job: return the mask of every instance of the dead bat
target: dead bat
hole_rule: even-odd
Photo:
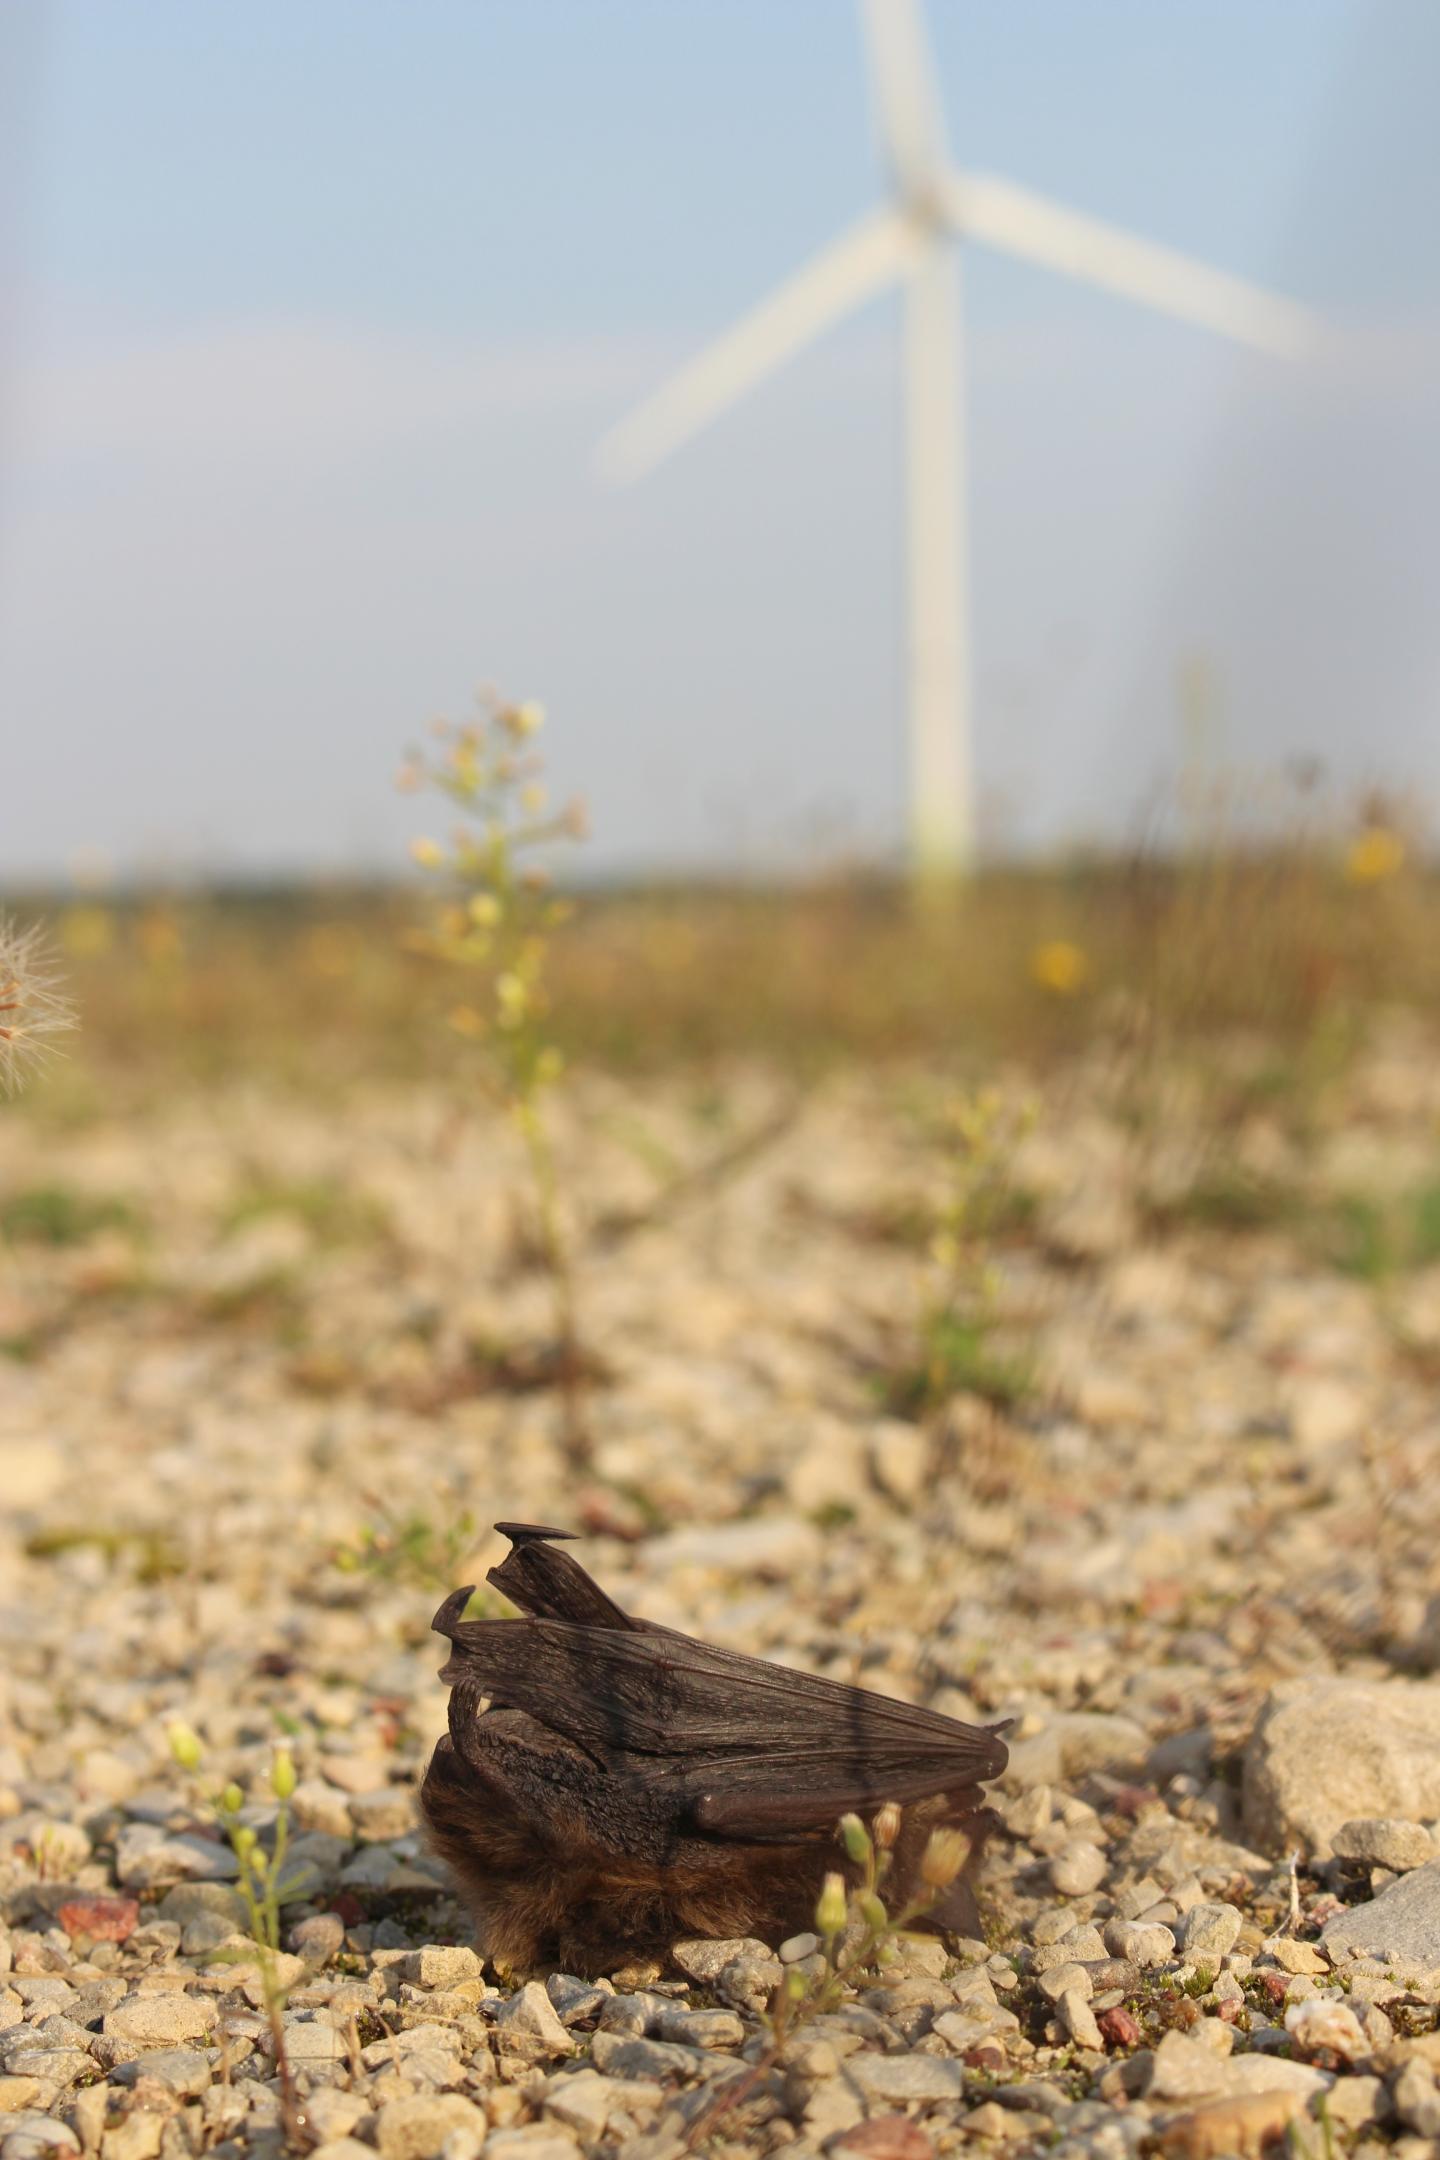
[[[431,1624],[454,1648],[439,1676],[450,1684],[449,1733],[436,1747],[420,1793],[431,1841],[464,1886],[486,1955],[510,1971],[549,1966],[590,1975],[688,1937],[758,1936],[774,1944],[809,1926],[827,1870],[854,1874],[837,1840],[839,1816],[896,1801],[904,1811],[885,1892],[893,1908],[918,1890],[921,1855],[934,1828],[959,1824],[972,1836],[972,1862],[991,1822],[978,1785],[1003,1771],[1009,1755],[997,1728],[975,1728],[924,1709],[715,1647],[624,1613],[554,1541],[571,1534],[542,1526],[498,1523],[513,1550],[487,1577],[527,1618],[463,1620],[471,1589],[448,1596]],[[930,1925],[973,1936],[979,1929],[973,1892],[963,1873],[929,1908]]]

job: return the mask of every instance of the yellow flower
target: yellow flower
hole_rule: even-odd
[[[494,926],[501,918],[501,905],[496,895],[489,892],[481,892],[473,895],[468,902],[468,910],[471,920],[482,927]]]
[[[413,861],[422,868],[435,869],[445,866],[446,856],[443,847],[432,838],[420,837],[411,841],[409,851]]]
[[[1344,860],[1344,873],[1347,883],[1365,885],[1383,881],[1396,875],[1404,864],[1406,853],[1404,841],[1399,834],[1384,826],[1372,825],[1360,832],[1349,845]]]
[[[1058,996],[1073,996],[1083,988],[1089,977],[1089,963],[1083,950],[1072,942],[1065,940],[1050,940],[1032,950],[1029,965],[1031,977],[1042,988]]]

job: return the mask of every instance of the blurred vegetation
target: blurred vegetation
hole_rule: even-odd
[[[1363,826],[1350,837],[1306,837],[1266,847],[1215,847],[1180,858],[1084,862],[1062,869],[998,870],[920,914],[896,884],[860,878],[796,888],[667,886],[592,891],[551,940],[551,1031],[568,1063],[622,1071],[762,1058],[805,1078],[844,1061],[939,1057],[978,1067],[1004,1055],[1039,1063],[1093,1047],[1147,1054],[1249,1032],[1265,1040],[1248,1085],[1255,1100],[1324,1082],[1378,1006],[1436,1009],[1440,996],[1440,879],[1385,827]],[[417,965],[414,950],[427,906],[418,890],[316,887],[23,903],[53,922],[85,1027],[31,1106],[38,1115],[79,1118],[159,1089],[250,1075],[307,1090],[453,1074],[449,1029],[454,980],[442,962]]]

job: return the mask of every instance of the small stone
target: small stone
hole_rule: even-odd
[[[198,2096],[208,2088],[212,2079],[212,2068],[209,2056],[198,2049],[169,2048],[152,2050],[130,2062],[118,2064],[111,2074],[111,2082],[120,2085],[133,2084],[141,2077],[156,2079],[171,2090],[186,2097]]]
[[[485,2139],[489,2125],[484,2110],[460,2094],[421,2094],[389,2100],[379,2109],[376,2119],[375,2141],[383,2160],[438,2160],[447,2139],[456,2131],[470,2133],[478,2142]]]
[[[1291,1974],[1327,1974],[1331,1969],[1329,1963],[1314,1944],[1287,1937],[1278,1937],[1266,1943],[1266,1951],[1283,1970]]]
[[[1075,1839],[1054,1856],[1049,1865],[1050,1877],[1056,1891],[1065,1896],[1082,1896],[1097,1888],[1104,1878],[1107,1864],[1104,1853],[1093,1842],[1083,1839]]]
[[[778,1953],[781,1964],[787,1965],[799,1962],[815,1954],[820,1949],[820,1938],[812,1932],[804,1932],[791,1937],[780,1945]]]
[[[606,2077],[589,2068],[555,2077],[546,2088],[543,2105],[545,2114],[586,2138],[597,2139],[602,2136],[611,2114],[621,2110],[632,2115],[645,2114],[660,2106],[665,2090],[659,2083]]]
[[[703,2051],[679,2045],[603,2031],[595,2033],[591,2050],[593,2063],[602,2071],[623,2078],[660,2082],[676,2077],[694,2077],[709,2069],[710,2065]]]
[[[709,2049],[739,2048],[745,2037],[745,2028],[739,2016],[730,2010],[693,2010],[683,2006],[672,2007],[662,2004],[654,2023],[654,2029],[662,2039],[686,2045]]]
[[[1104,1928],[1104,1945],[1115,1957],[1126,1959],[1141,1967],[1150,1968],[1164,1965],[1174,1959],[1177,1947],[1174,1934],[1167,1926],[1131,1921],[1111,1920]]]
[[[1355,2061],[1370,2055],[1370,2045],[1353,2010],[1342,2000],[1316,1996],[1290,2004],[1285,2016],[1285,2030],[1290,2033],[1295,2051],[1303,2057],[1334,2056],[1347,2061]]]
[[[1365,1862],[1399,1873],[1407,1872],[1440,1858],[1440,1850],[1429,1830],[1420,1823],[1388,1818],[1359,1818],[1343,1823],[1333,1836],[1333,1850],[1338,1857]]]
[[[1294,1847],[1322,1857],[1331,1853],[1333,1836],[1345,1825],[1364,1818],[1426,1823],[1440,1813],[1440,1686],[1399,1680],[1373,1681],[1324,1677],[1287,1680],[1272,1690],[1260,1714],[1245,1754],[1243,1802],[1248,1835],[1260,1848],[1278,1852]]]
[[[1350,2075],[1336,2080],[1326,2095],[1326,2111],[1331,2120],[1342,2128],[1354,2131],[1363,2130],[1378,2122],[1390,2109],[1383,2081],[1379,2077],[1368,2075]]]
[[[1076,1991],[1088,2000],[1093,1988],[1091,1977],[1082,1965],[1071,1961],[1050,1967],[1038,1975],[1038,1987],[1051,2001],[1058,2003],[1067,1992]]]
[[[382,1842],[402,1837],[415,1828],[416,1817],[414,1792],[409,1787],[385,1787],[352,1797],[349,1811],[355,1832],[361,1839],[372,1842]]]
[[[238,1863],[228,1845],[189,1834],[170,1833],[151,1823],[137,1822],[126,1825],[117,1838],[115,1868],[117,1878],[124,1888],[153,1889],[185,1881],[233,1881],[239,1872]]]
[[[136,2108],[103,2132],[100,2146],[101,2160],[154,2160],[160,2149],[166,2119],[158,2113]]]
[[[487,2160],[581,2160],[580,2149],[574,2138],[541,2125],[494,2131],[487,2140],[483,2149]],[[448,2151],[444,2160],[452,2160]]]
[[[306,1779],[298,1784],[290,1802],[291,1815],[297,1826],[305,1831],[319,1831],[349,1841],[353,1834],[353,1823],[350,1809],[343,1795],[323,1779]]]
[[[908,2102],[932,2103],[962,2098],[964,2090],[964,2072],[961,2066],[945,2057],[915,2053],[879,2054],[864,2053],[850,2057],[845,2066],[848,2077],[868,2099],[900,2106]]]
[[[545,1988],[563,2024],[572,2026],[598,2014],[611,1997],[611,1991],[569,1974],[553,1973],[546,1978]]]
[[[847,2160],[932,2160],[934,2146],[921,2126],[904,2115],[889,2114],[874,2117],[845,2131],[830,2141],[826,2150]]]
[[[1401,2122],[1421,2138],[1440,2138],[1440,2091],[1434,2071],[1423,2061],[1413,2058],[1404,2064],[1391,2089],[1393,2105]]]
[[[213,2006],[182,1993],[130,1996],[105,2015],[102,2026],[104,2036],[143,2048],[171,2048],[208,2036],[216,2020]]]
[[[536,1980],[526,1983],[498,2007],[495,2020],[497,2030],[501,2035],[517,2037],[536,2046],[542,2053],[559,2056],[576,2053],[577,2043],[560,2019],[543,1985]]]
[[[135,1899],[94,1896],[70,1900],[59,1908],[57,1915],[58,1923],[70,1937],[87,1936],[93,1941],[125,1942],[134,1932],[139,1922],[139,1904]]]
[[[1100,2052],[1104,2049],[1104,2040],[1089,2002],[1087,1989],[1074,1988],[1066,1991],[1059,2001],[1058,2012],[1062,2025],[1071,2038],[1078,2046]]]
[[[79,2152],[81,2140],[70,2126],[44,2111],[23,2108],[8,2114],[3,2123],[4,2145],[8,2148],[13,2141],[17,2146],[23,2140],[34,2140],[37,2153],[43,2151]]]
[[[1122,2005],[1113,2005],[1097,2015],[1096,2023],[1104,2042],[1111,2047],[1137,2047],[1141,2039],[1141,2028],[1131,2012]]]
[[[712,1942],[701,1940],[678,1943],[672,1947],[671,1957],[684,1973],[710,1987],[721,2000],[737,2010],[760,2011],[767,2006],[784,1973],[779,1959],[766,1945],[754,1939],[740,1938]]]
[[[483,1970],[482,1962],[474,1950],[464,1946],[427,1945],[405,1959],[403,1970],[407,1981],[426,1989],[447,1989],[481,1977]]]
[[[344,1942],[345,1924],[338,1913],[327,1911],[311,1915],[295,1924],[290,1930],[287,1939],[291,1951],[305,1959],[307,1965],[319,1969],[341,1950]]]
[[[1364,1951],[1389,1960],[1409,1960],[1425,1969],[1440,1965],[1440,1858],[1401,1876],[1372,1901],[1339,1914],[1325,1926],[1321,1939],[1328,1951]]]
[[[1303,2111],[1303,2101],[1294,2092],[1272,2091],[1261,2094],[1239,2095],[1215,2100],[1171,2117],[1161,2133],[1160,2146],[1168,2160],[1221,2160],[1221,2156],[1240,2155],[1243,2160],[1259,2160],[1265,2149],[1273,2149],[1291,2121]]]
[[[1237,1908],[1225,1902],[1202,1902],[1194,1905],[1184,1914],[1181,1927],[1181,1944],[1187,1956],[1192,1957],[1198,1952],[1220,1956],[1230,1951],[1238,1938],[1244,1918]]]

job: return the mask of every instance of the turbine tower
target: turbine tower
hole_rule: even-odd
[[[972,690],[959,243],[974,242],[1032,262],[1270,354],[1297,358],[1314,343],[1316,324],[1301,307],[1186,257],[1077,213],[994,176],[958,171],[951,163],[917,0],[862,0],[876,118],[887,171],[890,199],[846,230],[607,434],[596,451],[596,468],[608,481],[635,481],[803,348],[887,286],[901,285],[908,759],[908,837],[911,872],[926,887],[955,880],[972,866],[975,849]]]

